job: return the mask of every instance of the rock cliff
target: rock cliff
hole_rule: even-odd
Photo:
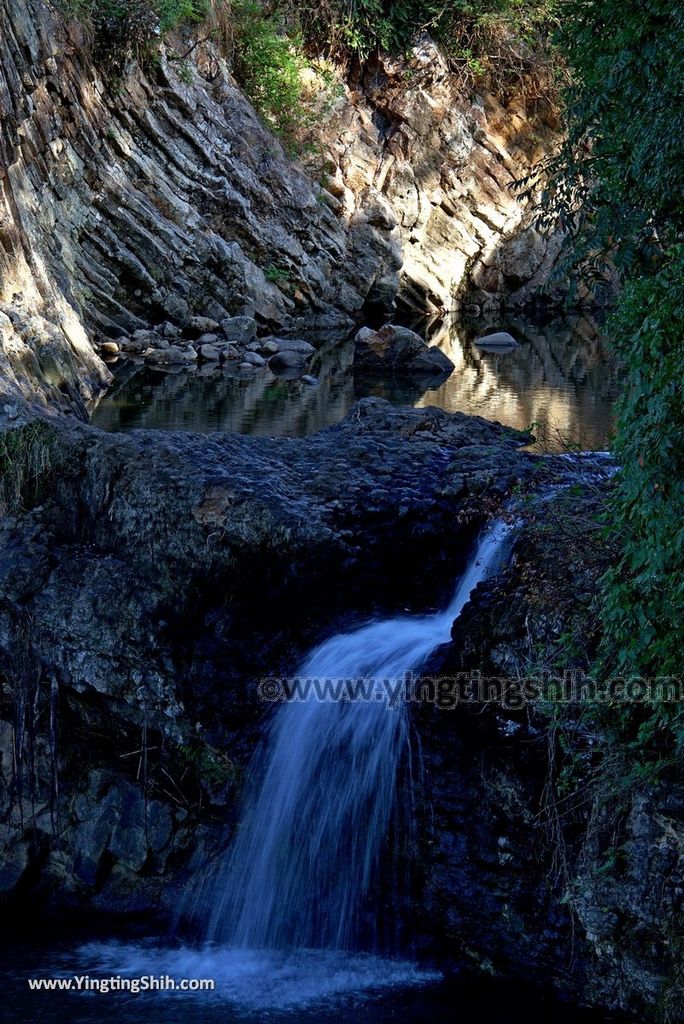
[[[517,202],[510,186],[553,141],[555,128],[547,124],[532,130],[520,101],[502,109],[493,98],[465,96],[430,41],[422,40],[409,60],[375,59],[349,81],[315,130],[324,159],[322,181],[286,153],[242,95],[219,52],[206,40],[193,46],[181,61],[182,43],[160,45],[157,59],[145,68],[133,61],[114,79],[94,66],[82,25],[43,0],[1,1],[0,8],[0,338],[2,413],[11,418],[26,400],[83,414],[83,404],[106,385],[110,375],[96,353],[98,341],[168,320],[181,326],[195,314],[219,320],[234,314],[254,315],[263,326],[345,331],[364,311],[390,309],[397,295],[414,313],[452,306],[468,280],[487,290],[482,304],[495,303],[514,286],[521,301],[546,277],[559,241],[540,239],[527,224],[529,212]],[[516,238],[514,255],[505,247]]]
[[[596,544],[595,523],[606,484],[597,486],[585,483],[574,487],[571,498],[557,491],[539,522],[532,516],[519,532],[512,564],[504,574],[478,588],[452,631],[452,642],[434,658],[430,673],[450,679],[476,671],[495,685],[490,703],[452,705],[450,710],[421,711],[426,754],[423,912],[426,929],[458,962],[492,974],[542,977],[556,989],[610,1009],[628,1011],[631,1020],[684,1020],[684,981],[681,968],[684,878],[684,791],[677,759],[656,766],[611,742],[607,716],[598,718],[589,698],[536,703],[523,697],[529,681],[576,671],[580,680],[589,669],[580,652],[591,649],[597,633],[590,597],[596,590],[596,560],[604,557]],[[619,697],[610,704],[612,715],[620,715]]]
[[[469,92],[451,71],[437,46],[424,35],[407,58],[397,59],[378,53],[352,73],[321,132],[324,144],[324,186],[332,196],[332,205],[348,223],[372,236],[372,228],[388,230],[399,242],[400,263],[395,277],[377,276],[366,300],[383,308],[398,294],[399,303],[414,313],[424,314],[456,309],[465,297],[477,302],[485,312],[499,312],[502,306],[524,307],[548,281],[563,243],[560,232],[544,237],[533,226],[536,208],[515,186],[558,145],[560,128],[553,105],[536,106],[515,92],[504,107],[494,95]]]

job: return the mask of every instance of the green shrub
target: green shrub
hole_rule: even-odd
[[[609,528],[619,546],[620,558],[604,577],[601,613],[604,626],[603,671],[650,676],[682,676],[681,659],[684,643],[684,244],[670,249],[656,275],[642,276],[627,282],[610,325],[624,363],[626,384],[619,406],[618,434],[615,449],[621,468],[610,506]],[[684,753],[684,714],[677,704],[654,704],[646,719],[640,716],[639,726],[643,734],[671,728],[677,749]]]
[[[0,431],[0,515],[18,514],[36,505],[48,491],[56,469],[61,464],[61,456],[55,444],[54,430],[42,420],[34,420],[24,426]]]
[[[295,33],[286,31],[286,26],[277,13],[268,14],[257,0],[239,0],[233,5],[234,27],[234,72],[246,94],[267,125],[278,134],[290,136],[300,128],[306,119],[302,98],[300,75],[306,64],[303,54],[301,37]]]
[[[599,608],[603,634],[597,671],[607,675],[681,676],[680,658],[684,645],[684,152],[684,107],[680,99],[684,72],[684,10],[666,0],[561,0],[562,30],[559,41],[570,62],[574,83],[568,98],[568,140],[552,170],[546,197],[550,217],[559,216],[576,240],[575,260],[600,272],[608,261],[618,268],[623,284],[610,325],[615,352],[623,364],[624,379],[615,449],[620,467],[607,516],[608,539],[617,552],[615,563],[603,577]],[[684,719],[679,704],[654,703],[647,707],[616,706],[606,723],[617,743],[623,744],[637,764],[643,756],[680,756],[684,749]]]
[[[532,93],[539,99],[553,95],[554,63],[549,42],[558,0],[455,0],[449,4],[429,0],[402,0],[398,4],[380,0],[323,0],[319,3],[283,0],[269,4],[251,0],[65,0],[69,13],[91,23],[98,58],[120,67],[131,54],[145,52],[162,34],[179,26],[206,21],[210,33],[232,49],[237,76],[268,123],[286,134],[302,110],[299,78],[304,51],[345,59],[355,56],[365,60],[376,49],[399,53],[407,50],[419,32],[428,31],[438,40],[453,69],[468,79],[487,76],[490,84],[504,92],[508,86],[533,81]]]
[[[487,77],[492,85],[503,90],[511,84],[519,85],[528,77],[537,79],[537,92],[553,93],[553,59],[550,43],[551,31],[555,27],[557,0],[455,0],[449,3],[430,0],[401,0],[397,3],[380,0],[322,0],[318,4],[294,3],[289,5],[301,24],[305,39],[318,48],[336,55],[350,53],[365,58],[373,51],[378,49],[396,53],[406,51],[419,33],[427,31],[438,41],[455,71],[461,71],[467,77]]]
[[[158,14],[160,31],[163,33],[172,29],[183,22],[202,22],[208,11],[208,0],[158,0],[153,6]]]

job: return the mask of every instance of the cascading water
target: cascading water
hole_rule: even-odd
[[[250,771],[258,781],[226,863],[216,880],[207,939],[246,949],[358,949],[360,918],[396,809],[398,766],[407,753],[408,737],[406,706],[402,701],[393,709],[388,708],[386,680],[394,682],[419,669],[437,646],[449,640],[451,628],[476,585],[502,565],[509,552],[511,527],[497,521],[483,535],[446,611],[422,617],[402,617],[371,623],[347,634],[337,635],[315,649],[300,668],[300,677],[319,680],[375,679],[374,700],[327,702],[314,698],[285,703],[278,709]]]

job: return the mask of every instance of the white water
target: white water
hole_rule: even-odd
[[[243,949],[378,949],[375,909],[367,904],[396,810],[399,769],[408,757],[407,713],[404,703],[391,711],[383,701],[324,703],[311,699],[283,704],[275,714],[263,744],[249,770],[257,782],[225,864],[213,886],[207,939]],[[337,635],[314,650],[300,669],[300,676],[319,679],[364,678],[399,680],[406,672],[418,670],[437,646],[449,640],[452,626],[476,585],[504,563],[509,547],[510,527],[496,522],[483,536],[448,608],[438,614],[397,618],[371,623],[350,633]]]
[[[116,977],[169,976],[175,979],[212,979],[216,985],[212,991],[142,993],[130,1000],[136,1004],[146,997],[157,1007],[160,999],[193,1000],[205,1009],[213,1003],[233,1005],[243,1011],[261,1011],[257,1021],[278,1020],[282,1012],[290,1023],[293,1011],[323,1004],[336,1005],[352,997],[357,1006],[359,996],[371,997],[393,989],[404,989],[433,984],[442,979],[438,972],[420,968],[405,959],[388,960],[362,953],[353,954],[326,950],[302,950],[291,952],[241,950],[208,946],[200,949],[159,946],[147,941],[132,943],[111,941],[104,943],[92,943],[79,947],[76,957],[65,957],[51,967],[50,976],[89,975],[93,977]],[[157,1024],[158,1018],[139,1011],[140,1018]],[[241,1013],[239,1018],[231,1015],[218,1018],[227,1022],[243,1019]],[[164,1024],[173,1018],[164,1014]],[[191,1019],[204,1020],[204,1015]]]

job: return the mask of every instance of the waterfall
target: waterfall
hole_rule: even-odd
[[[404,702],[391,710],[383,700],[324,702],[311,699],[280,704],[248,772],[256,781],[227,860],[215,881],[207,939],[246,949],[358,949],[361,915],[381,860],[397,806],[397,781],[400,764],[408,755],[408,715]],[[299,670],[301,679],[376,679],[375,697],[382,698],[381,680],[396,680],[419,669],[437,646],[449,640],[452,626],[476,585],[503,564],[509,552],[511,527],[496,521],[483,535],[447,609],[426,616],[406,616],[372,622],[346,634],[336,635],[313,650]]]

